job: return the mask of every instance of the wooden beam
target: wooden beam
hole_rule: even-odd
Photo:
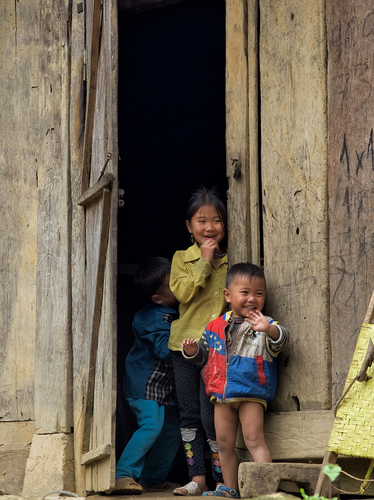
[[[86,465],[106,457],[110,455],[112,448],[111,444],[107,444],[102,446],[88,452],[83,455],[82,455],[80,463],[82,465]]]
[[[78,200],[78,205],[85,206],[89,205],[90,203],[101,195],[104,189],[111,185],[112,181],[114,180],[114,176],[109,173],[103,175],[101,179],[83,193]]]
[[[93,409],[95,377],[99,333],[100,327],[104,282],[106,259],[107,249],[109,236],[111,209],[111,193],[108,189],[104,188],[103,193],[102,207],[100,243],[98,258],[95,295],[93,314],[90,353],[88,372],[87,390],[85,401],[85,406],[84,427],[82,447],[82,454],[89,452],[91,422]]]
[[[322,460],[326,450],[330,436],[334,421],[334,414],[333,410],[324,410],[320,411],[297,411],[273,413],[266,413],[264,424],[265,439],[273,460],[291,461]],[[245,446],[241,431],[239,431],[236,446],[240,460],[250,460],[250,456]]]
[[[157,8],[166,6],[184,1],[185,0],[119,0],[118,3],[119,9],[124,10],[129,13],[140,12]]]
[[[93,22],[92,27],[92,34],[90,60],[90,71],[86,112],[85,125],[83,153],[82,193],[88,189],[89,185],[89,180],[91,160],[91,154],[93,130],[96,97],[96,93],[98,69],[100,38],[101,16],[101,0],[94,0]]]

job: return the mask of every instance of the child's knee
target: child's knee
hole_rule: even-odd
[[[254,433],[247,434],[243,433],[243,435],[244,441],[249,451],[260,448],[266,447],[264,435],[258,434],[252,434]]]

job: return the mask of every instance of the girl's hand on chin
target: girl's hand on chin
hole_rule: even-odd
[[[200,247],[202,257],[212,263],[215,258],[214,255],[215,253],[220,251],[218,245],[216,241],[212,239],[208,239],[203,242]]]

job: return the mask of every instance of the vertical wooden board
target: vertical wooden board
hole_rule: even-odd
[[[111,456],[93,463],[91,466],[94,471],[93,482],[93,491],[100,491],[107,490],[113,482],[113,477],[115,466],[115,433],[116,389],[113,385],[113,379],[117,380],[113,375],[116,371],[115,354],[116,356],[116,346],[114,341],[110,342],[104,332],[112,331],[113,327],[113,319],[112,315],[113,309],[111,288],[113,284],[111,262],[107,261],[101,324],[99,336],[96,376],[93,420],[91,442],[91,448],[95,449],[108,444],[112,444]]]
[[[95,106],[97,94],[97,84],[98,64],[101,36],[101,29],[102,9],[101,0],[94,0],[89,6],[87,13],[87,38],[88,42],[87,53],[87,60],[88,76],[86,111],[84,136],[83,155],[82,191],[83,192],[87,190],[89,186],[89,178],[91,163],[91,152],[92,146]]]
[[[248,103],[249,112],[248,117],[249,122],[248,127],[249,136],[248,140],[249,148],[249,193],[246,194],[249,198],[250,234],[251,262],[261,266],[261,241],[260,226],[261,222],[260,211],[260,186],[259,163],[259,114],[260,110],[259,99],[259,67],[258,63],[259,51],[258,41],[259,21],[259,4],[258,0],[248,0]]]
[[[230,263],[251,260],[250,238],[249,185],[248,116],[248,58],[247,49],[248,45],[247,32],[248,25],[247,0],[228,0],[226,4],[226,170],[229,183],[228,198],[228,232]],[[234,173],[240,167],[241,175],[235,179]]]
[[[85,482],[85,472],[84,467],[80,465],[83,434],[83,420],[85,387],[85,345],[86,341],[85,286],[85,266],[86,258],[85,245],[85,209],[76,203],[81,194],[82,178],[83,145],[85,108],[84,101],[86,82],[84,78],[85,20],[85,11],[80,12],[76,6],[72,7],[71,46],[71,79],[70,102],[70,148],[71,182],[72,212],[72,253],[71,258],[72,280],[72,332],[73,354],[73,381],[74,436],[75,476],[76,492],[81,496],[86,497]]]
[[[328,134],[330,245],[330,279],[332,364],[333,402],[337,401],[341,395],[365,313],[373,290],[374,274],[374,214],[373,183],[374,157],[374,138],[372,118],[374,107],[372,99],[373,71],[374,12],[371,5],[364,2],[330,0],[327,5],[328,65],[329,104],[328,109],[329,130]]]
[[[38,225],[37,312],[35,382],[36,386],[35,405],[35,418],[37,432],[41,434],[59,432],[70,433],[73,422],[72,415],[72,384],[71,335],[70,230],[69,130],[69,78],[68,1],[41,3],[40,20],[40,28],[42,35],[40,46],[40,87],[39,91],[40,159],[38,172],[39,186]]]
[[[1,81],[0,104],[1,109],[0,132],[0,176],[2,188],[0,215],[0,279],[2,292],[0,296],[0,356],[1,374],[0,397],[0,418],[2,422],[34,420],[34,394],[35,390],[34,371],[35,350],[36,298],[37,228],[37,173],[40,140],[38,127],[39,97],[39,2],[35,0],[20,4],[3,0],[1,4],[0,27],[0,69]]]
[[[229,185],[227,205],[228,209],[228,227],[229,255],[230,263],[250,261],[260,265],[260,229],[258,155],[258,0],[231,0],[226,2],[226,156],[227,174]]]
[[[267,278],[267,312],[291,331],[291,344],[280,357],[280,377],[276,399],[271,408],[277,411],[329,409],[331,386],[330,377],[328,243],[327,188],[326,59],[325,2],[321,0],[312,2],[260,0],[261,139],[261,161],[265,273]]]
[[[117,259],[116,254],[118,195],[117,170],[118,151],[117,136],[117,64],[118,60],[117,45],[117,8],[115,0],[107,0],[103,3],[102,38],[100,50],[96,101],[94,121],[90,186],[96,182],[109,152],[113,154],[113,158],[107,163],[106,172],[114,174],[115,180],[112,185],[112,197],[110,234],[106,262],[104,290],[97,356],[93,415],[92,422],[90,449],[94,449],[103,445],[112,444],[111,456],[86,465],[86,490],[91,491],[106,491],[114,486],[115,474],[115,422],[116,400],[116,335],[117,331],[116,318],[116,275]],[[95,219],[94,211],[99,209],[95,200],[87,210],[87,244],[93,236],[97,242],[87,247],[87,251],[96,254],[98,243],[94,230],[99,227],[97,218]],[[87,281],[87,304],[90,303],[91,288],[94,284]],[[88,324],[91,316],[87,315]],[[90,272],[87,268],[87,279]]]

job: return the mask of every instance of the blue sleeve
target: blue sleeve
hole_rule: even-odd
[[[170,349],[168,347],[168,343],[170,335],[170,320],[168,319],[168,315],[164,315],[163,313],[154,311],[154,314],[151,315],[141,336],[143,340],[152,343],[153,351],[156,357],[159,358],[166,363],[171,363],[172,361]]]

